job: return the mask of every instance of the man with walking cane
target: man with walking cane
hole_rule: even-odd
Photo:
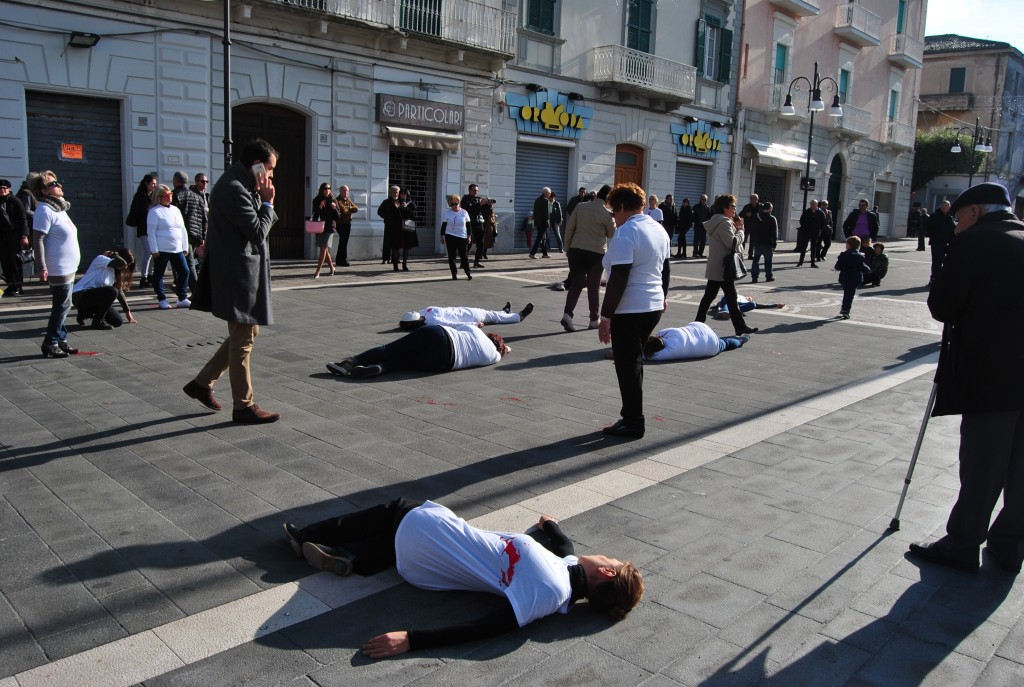
[[[950,207],[959,223],[927,300],[934,319],[945,323],[936,378],[936,397],[933,415],[961,414],[960,491],[946,525],[946,535],[930,544],[910,544],[910,554],[927,561],[970,572],[978,570],[980,546],[987,541],[987,552],[999,567],[1016,575],[1024,560],[1024,346],[1024,320],[1013,312],[1012,302],[1024,289],[1024,225],[1011,212],[1008,190],[997,183],[982,183],[967,189]],[[990,519],[1001,493],[1003,497],[1003,508],[990,526]],[[993,326],[1008,345],[993,347]]]

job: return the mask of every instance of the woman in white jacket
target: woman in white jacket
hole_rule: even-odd
[[[170,309],[164,289],[163,279],[168,263],[172,266],[175,282],[178,308],[187,308],[191,305],[187,297],[187,290],[190,272],[187,259],[189,245],[184,220],[180,210],[172,204],[172,191],[167,185],[159,185],[155,193],[154,204],[150,207],[147,217],[147,239],[154,262],[153,286],[161,309]]]

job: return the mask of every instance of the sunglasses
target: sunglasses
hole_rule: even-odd
[[[50,188],[62,188],[62,184],[60,182],[56,181],[52,181],[45,185],[45,188],[49,189]]]

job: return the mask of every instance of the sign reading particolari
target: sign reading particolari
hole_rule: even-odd
[[[515,120],[517,128],[520,132],[573,139],[579,139],[583,131],[588,127],[593,114],[593,110],[557,91],[544,90],[535,92],[528,95],[508,94],[506,98],[511,118]]]
[[[377,121],[383,124],[421,128],[445,131],[463,131],[465,127],[465,110],[463,106],[377,93]]]

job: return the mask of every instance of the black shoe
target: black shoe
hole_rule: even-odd
[[[338,266],[345,267],[349,267],[352,265],[347,261],[342,261],[344,262],[336,263]]]
[[[353,368],[358,364],[353,358],[347,358],[339,362],[333,362],[326,365],[327,369],[333,374],[340,376],[350,376]]]
[[[71,346],[66,340],[58,341],[58,346],[60,350],[67,354],[72,355],[76,355],[79,353],[79,349]]]
[[[290,523],[286,522],[283,525],[287,540],[296,558],[301,559],[303,558],[303,542],[300,530]]]
[[[113,326],[104,319],[98,318],[93,321],[92,325],[91,325],[93,329],[102,330],[112,330]]]
[[[520,321],[525,320],[527,316],[531,314],[535,306],[531,303],[528,303],[524,308],[519,314],[520,318]]]
[[[510,302],[506,302],[506,303],[502,309],[502,311],[508,314],[512,313],[511,312],[511,304]]]
[[[764,280],[767,282],[773,282],[775,281],[774,277],[768,277]]]
[[[43,344],[41,347],[42,354],[44,358],[50,357],[59,358],[66,358],[69,354],[62,350],[57,345],[49,345]]]
[[[330,547],[305,541],[302,545],[302,555],[311,566],[318,570],[331,572],[342,577],[351,575],[353,569],[352,554],[339,547]]]
[[[456,280],[458,279],[456,274],[452,274],[452,280]]]
[[[473,266],[476,269],[482,269],[486,267],[479,262],[475,262]]]
[[[752,276],[751,283],[758,283],[758,278]]]
[[[399,271],[399,267],[397,263],[394,263],[393,266],[393,271],[397,272]]]
[[[965,547],[959,546],[952,542],[947,535],[934,542],[928,544],[920,543],[910,543],[909,552],[916,557],[929,562],[949,567],[966,572],[976,572],[980,566],[978,547]]]
[[[614,424],[602,430],[605,435],[614,437],[637,438],[642,438],[645,433],[644,422],[642,418],[638,421],[633,421],[628,423],[622,418]]]
[[[800,267],[803,266],[803,261],[799,261],[796,265],[796,267]]]
[[[147,288],[153,286],[147,278],[144,277],[140,279],[140,283],[139,284],[140,288]]]
[[[987,551],[999,567],[1005,571],[1013,574],[1017,574],[1021,572],[1022,564],[1022,559],[1019,552],[1016,557],[1011,553],[1005,552],[989,543],[987,547]]]
[[[410,271],[407,265],[403,264],[402,269],[402,270],[407,272]]]
[[[79,326],[85,326],[86,317],[83,313],[78,313],[76,317],[76,321]]]
[[[811,268],[818,268],[818,266],[816,262],[812,262],[810,265]]]
[[[351,370],[351,376],[358,378],[367,378],[381,375],[384,371],[382,366],[378,364],[373,365],[360,365],[354,366]]]
[[[467,271],[466,273],[467,279],[468,280],[472,280],[473,278],[471,273]]]
[[[737,331],[735,335],[738,336],[755,333],[760,330],[757,328],[753,328],[745,325],[742,329]]]

